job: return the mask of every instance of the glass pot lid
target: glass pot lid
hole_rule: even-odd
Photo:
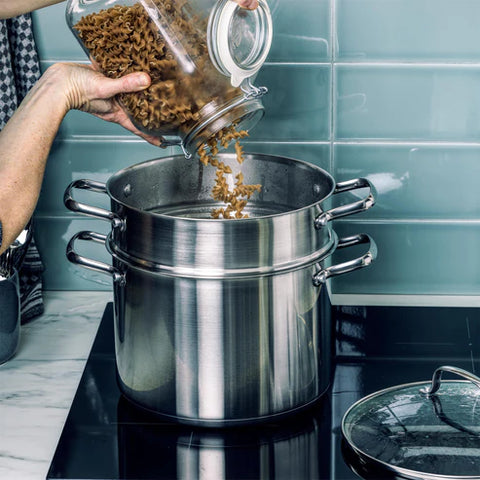
[[[342,424],[342,433],[345,444],[363,466],[362,471],[368,471],[369,464],[377,473],[379,468],[387,474],[394,474],[394,478],[421,479],[480,479],[480,378],[464,370],[449,366],[442,366],[435,371],[431,382],[419,382],[392,387],[372,394],[353,404],[343,417]],[[465,378],[461,380],[440,380],[443,372],[455,373]]]
[[[273,29],[270,10],[265,0],[259,0],[259,6],[253,10],[242,9],[234,0],[219,0],[210,14],[209,18],[207,36],[209,53],[212,62],[220,72],[230,77],[232,86],[237,87],[246,79],[252,78],[259,70],[265,61],[270,49],[272,41]]]

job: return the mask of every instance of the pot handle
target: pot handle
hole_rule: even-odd
[[[72,193],[74,189],[90,190],[99,193],[107,194],[106,184],[101,182],[85,179],[82,179],[71,182],[64,192],[64,205],[71,211],[111,222],[113,228],[117,228],[124,229],[124,222],[119,216],[112,212],[105,209],[88,205],[75,200]]]
[[[368,234],[363,233],[339,239],[337,249],[349,247],[361,244],[369,244],[369,250],[362,256],[352,260],[336,265],[331,266],[324,269],[313,275],[312,279],[314,286],[319,286],[325,283],[329,278],[353,271],[362,268],[369,266],[377,257],[377,246],[373,239]]]
[[[74,249],[76,240],[91,241],[105,245],[107,237],[106,235],[89,231],[80,231],[71,238],[66,249],[66,254],[67,258],[71,263],[85,267],[85,268],[112,276],[114,282],[117,282],[121,285],[125,285],[125,275],[119,271],[119,270],[112,266],[100,261],[90,259],[80,255]]]
[[[333,194],[336,194],[368,187],[369,191],[365,198],[349,204],[333,208],[332,209],[322,213],[316,218],[314,224],[317,229],[326,225],[330,221],[342,217],[368,210],[370,208],[375,204],[376,198],[376,192],[372,183],[365,178],[358,178],[338,183],[337,183]]]

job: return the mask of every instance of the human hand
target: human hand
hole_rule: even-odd
[[[145,134],[136,128],[118,102],[115,96],[121,93],[141,91],[150,85],[151,80],[148,74],[140,72],[132,73],[117,79],[108,78],[96,70],[92,66],[72,63],[58,63],[49,68],[47,72],[63,85],[67,110],[76,109],[90,113],[106,121],[116,123],[154,145],[160,146],[162,141],[160,138]]]
[[[258,0],[235,0],[239,5],[240,6],[247,9],[252,10],[258,7]]]

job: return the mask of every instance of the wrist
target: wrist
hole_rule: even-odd
[[[71,77],[71,69],[68,63],[56,63],[48,68],[42,76],[38,83],[38,93],[49,99],[52,108],[64,116],[72,109],[77,107],[74,105],[75,91]]]

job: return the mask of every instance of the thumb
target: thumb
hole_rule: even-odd
[[[151,82],[150,76],[143,72],[134,72],[136,73],[131,73],[117,79],[106,79],[102,81],[101,90],[101,98],[110,98],[120,93],[124,93],[140,91],[150,86]]]

